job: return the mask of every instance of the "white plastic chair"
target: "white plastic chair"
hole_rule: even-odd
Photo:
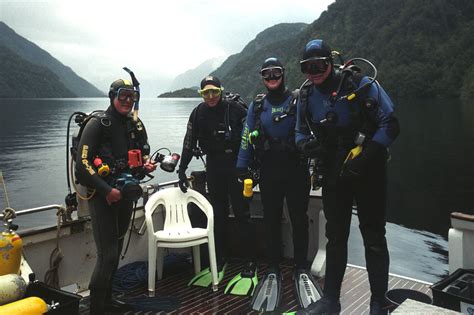
[[[210,266],[212,278],[212,287],[213,291],[217,291],[218,279],[214,238],[213,208],[207,199],[195,190],[188,189],[187,193],[183,193],[179,188],[167,188],[159,191],[151,196],[145,206],[145,218],[147,226],[148,240],[148,258],[149,262],[148,273],[148,286],[149,296],[155,296],[155,274],[158,269],[158,279],[162,279],[163,269],[163,248],[176,248],[193,247],[193,252],[194,270],[196,274],[201,271],[200,252],[200,245],[208,242]],[[199,207],[205,214],[207,218],[207,228],[193,228],[190,221],[187,207],[189,203],[193,203]],[[163,230],[155,230],[152,218],[154,211],[165,211],[165,220]]]

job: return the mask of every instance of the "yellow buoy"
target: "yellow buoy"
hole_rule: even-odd
[[[14,314],[31,315],[40,315],[46,313],[48,310],[48,306],[45,301],[40,298],[36,297],[29,297],[24,299],[7,304],[0,307],[0,315],[10,315]]]
[[[0,275],[13,274],[19,274],[21,261],[22,249],[23,245],[22,240],[19,235],[12,231],[5,231],[0,234]]]
[[[14,274],[9,274],[7,275],[0,276],[0,306],[15,301],[22,299],[26,291],[27,285],[25,281],[21,276]]]

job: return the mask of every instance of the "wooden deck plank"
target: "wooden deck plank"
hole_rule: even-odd
[[[156,313],[148,312],[137,312],[136,314],[249,314],[259,314],[250,308],[248,297],[229,295],[223,293],[226,285],[242,268],[242,263],[233,263],[228,265],[225,276],[216,293],[209,288],[186,286],[193,276],[192,266],[175,274],[165,274],[162,280],[156,282],[156,296],[176,296],[181,302],[180,308],[170,313],[160,312]],[[342,314],[368,314],[370,299],[370,288],[366,269],[354,266],[347,266],[341,289],[341,296]],[[292,264],[287,261],[281,265],[283,289],[281,304],[279,312],[294,311],[298,309],[298,304],[294,292],[292,276],[293,272]],[[398,288],[403,288],[415,290],[431,295],[431,290],[428,284],[396,276],[390,274],[389,281],[389,289]],[[146,294],[147,290],[146,286],[134,291],[130,295]],[[263,276],[267,266],[263,265],[258,271],[259,279]],[[319,284],[324,285],[322,278]],[[124,314],[132,315],[133,311]]]

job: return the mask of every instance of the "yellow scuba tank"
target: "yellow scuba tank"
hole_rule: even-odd
[[[0,276],[0,305],[2,305],[16,301],[22,298],[26,291],[27,285],[25,281],[21,276],[14,274],[9,274],[7,275]]]
[[[11,230],[6,230],[0,234],[0,275],[13,274],[18,274],[20,270],[21,257],[22,253],[22,249],[23,245],[22,240],[18,234]]]
[[[29,297],[24,299],[7,304],[0,307],[0,315],[11,315],[15,314],[28,315],[40,315],[48,312],[48,306],[45,301],[38,297]]]

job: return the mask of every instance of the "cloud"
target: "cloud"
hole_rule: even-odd
[[[124,76],[120,68],[125,65],[133,69],[139,78],[163,82],[170,81],[177,75],[200,64],[206,60],[239,52],[249,41],[266,28],[278,23],[287,22],[311,22],[318,18],[320,14],[334,0],[314,1],[301,0],[285,1],[281,0],[267,1],[242,0],[238,1],[197,1],[187,0],[163,2],[138,0],[134,1],[61,1],[57,0],[41,1],[26,1],[0,0],[0,18],[18,33],[49,52],[64,64],[69,66],[77,73],[101,89],[119,76]]]

